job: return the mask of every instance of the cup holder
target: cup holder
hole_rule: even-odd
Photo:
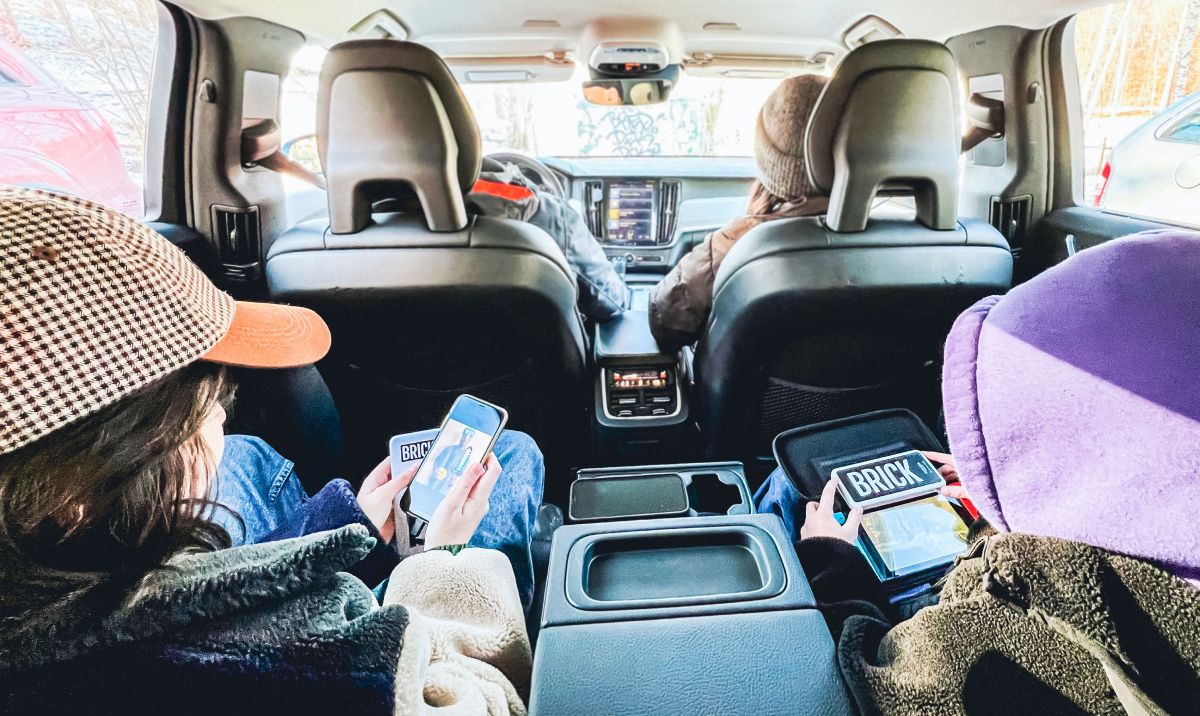
[[[660,518],[677,516],[745,515],[754,513],[741,462],[703,464],[590,469],[580,470],[571,488],[568,515],[572,522],[591,522],[613,520]]]
[[[743,514],[743,512],[733,512],[729,510],[746,505],[745,504],[740,486],[715,472],[691,474],[687,492],[690,510],[697,515]]]

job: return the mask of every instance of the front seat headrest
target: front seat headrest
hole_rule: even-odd
[[[393,40],[356,40],[336,44],[325,58],[319,80],[317,134],[320,157],[326,173],[331,231],[336,234],[355,233],[369,225],[374,201],[418,199],[431,231],[458,231],[467,224],[463,193],[477,181],[482,147],[474,116],[452,74],[437,54],[423,45]]]
[[[956,227],[959,155],[961,142],[959,84],[956,62],[945,44],[923,40],[896,39],[876,41],[855,49],[843,59],[816,104],[804,140],[811,182],[830,196],[826,224],[836,232],[864,231],[873,201],[878,193],[913,193],[919,222],[933,229],[948,230]]]

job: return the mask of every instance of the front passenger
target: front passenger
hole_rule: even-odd
[[[736,242],[751,229],[765,222],[792,217],[822,215],[828,207],[828,198],[809,181],[804,154],[804,134],[813,108],[828,79],[818,75],[803,75],[784,80],[765,101],[758,116],[755,131],[755,157],[758,175],[752,186],[750,200],[745,213],[706,237],[701,244],[692,249],[653,290],[649,310],[650,329],[661,347],[674,350],[695,343],[703,333],[712,308],[715,278],[723,259]]]

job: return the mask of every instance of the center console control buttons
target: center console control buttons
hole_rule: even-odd
[[[603,371],[603,386],[605,394],[605,407],[610,418],[637,418],[668,417],[680,412],[680,398],[674,367],[629,367]]]

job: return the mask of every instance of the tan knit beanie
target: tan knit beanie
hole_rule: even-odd
[[[822,195],[809,181],[804,154],[804,137],[807,124],[817,100],[829,79],[818,75],[801,75],[786,79],[770,94],[759,113],[756,124],[755,155],[760,181],[770,193],[781,199],[792,200]]]

